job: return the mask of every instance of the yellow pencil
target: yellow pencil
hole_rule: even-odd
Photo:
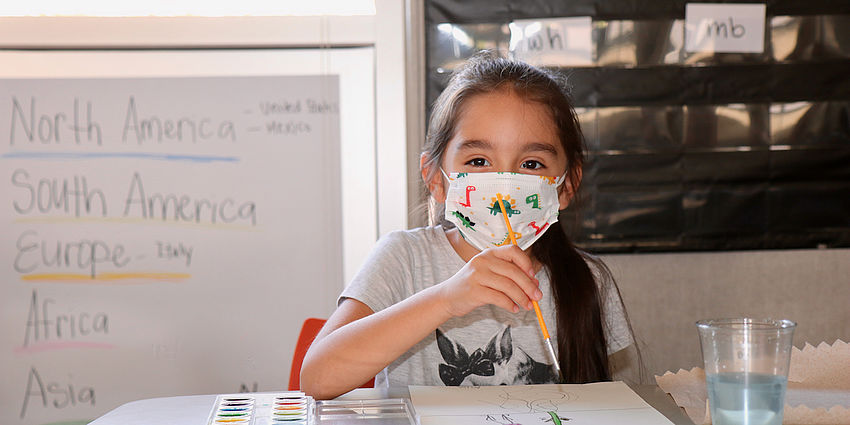
[[[534,309],[547,347],[557,373],[559,382],[563,382],[563,378],[558,359],[554,351],[549,334],[538,303],[536,300],[532,300],[532,304]],[[497,192],[498,203],[505,221],[509,237],[513,245],[517,246],[516,238],[511,225],[505,208],[503,204],[503,199],[501,194]]]

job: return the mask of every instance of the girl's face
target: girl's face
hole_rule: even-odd
[[[528,101],[518,96],[510,88],[494,92],[477,95],[467,100],[463,108],[454,136],[447,145],[441,166],[446,173],[459,172],[514,172],[555,177],[563,176],[567,168],[567,158],[560,141],[558,130],[547,107],[539,103]],[[429,183],[430,192],[440,203],[445,201],[444,176],[438,171]],[[572,196],[571,184],[567,178],[560,191],[560,209],[566,208]]]

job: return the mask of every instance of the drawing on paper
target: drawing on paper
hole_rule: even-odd
[[[551,411],[541,415],[537,415],[532,418],[526,416],[521,420],[525,421],[520,423],[520,419],[516,419],[509,414],[490,414],[485,416],[484,419],[487,423],[492,422],[499,425],[518,425],[543,424],[551,423],[556,425],[560,425],[564,422],[570,421],[571,419],[557,414]],[[534,421],[532,423],[526,422],[530,419]]]
[[[513,419],[507,414],[503,414],[501,415],[486,415],[485,420],[489,422],[493,422],[500,425],[523,425]]]
[[[497,396],[498,400],[479,400],[480,402],[494,405],[511,413],[529,413],[554,412],[561,410],[561,408],[578,399],[578,395],[568,392],[563,392],[556,389],[538,388],[531,386],[521,387],[517,386],[501,388]]]
[[[543,423],[550,422],[556,425],[561,425],[562,422],[570,421],[572,419],[565,417],[563,417],[559,415],[554,412],[550,411],[551,412],[547,412],[549,416],[544,420],[543,419]]]

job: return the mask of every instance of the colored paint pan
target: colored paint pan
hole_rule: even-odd
[[[302,400],[300,401],[281,401],[275,402],[275,406],[306,406],[307,402],[307,400]]]
[[[223,402],[219,405],[221,406],[228,407],[249,407],[253,405],[253,403],[249,402]]]
[[[246,412],[221,412],[217,413],[218,418],[219,417],[241,417],[248,416],[250,412],[244,411]]]
[[[298,409],[300,410],[290,411],[277,411],[273,412],[273,416],[276,417],[290,417],[306,415],[306,410],[304,409]]]
[[[253,403],[243,403],[230,402],[226,403],[222,403],[218,406],[221,408],[251,408],[253,405]]]
[[[214,421],[217,423],[227,424],[231,424],[248,423],[250,420],[250,418],[218,418]]]
[[[275,416],[271,417],[275,420],[280,421],[289,421],[302,420],[307,418],[307,417],[306,413],[304,413],[300,415],[284,416]]]

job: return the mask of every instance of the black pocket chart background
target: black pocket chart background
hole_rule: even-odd
[[[508,25],[512,20],[582,16],[592,17],[593,66],[556,69],[567,76],[589,150],[578,201],[560,216],[577,244],[593,252],[685,251],[850,247],[850,2],[768,0],[763,53],[693,53],[684,51],[685,1],[588,0],[572,1],[469,0],[429,0],[425,1],[427,78],[426,97],[429,107],[443,89],[454,67],[480,49],[495,49],[507,55],[510,36]],[[466,43],[451,35],[463,31]]]

